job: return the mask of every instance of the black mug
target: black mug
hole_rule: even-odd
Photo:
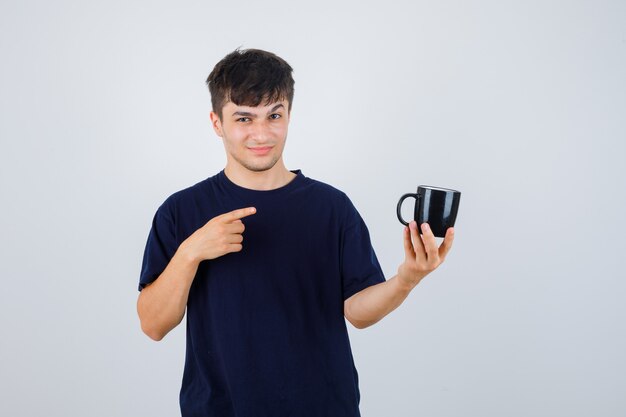
[[[421,227],[421,223],[428,223],[433,233],[437,237],[445,237],[446,232],[449,227],[453,227],[456,220],[461,194],[459,191],[437,187],[423,185],[417,187],[417,193],[412,193],[404,194],[400,199],[397,206],[397,215],[400,222],[406,226],[409,224],[402,218],[401,211],[402,204],[406,198],[411,197],[416,199],[414,211],[414,219],[417,223],[418,227],[418,232],[422,234]]]

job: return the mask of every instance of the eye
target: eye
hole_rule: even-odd
[[[251,119],[247,117],[242,117],[235,120],[238,122],[247,122]]]
[[[283,116],[281,114],[275,113],[270,115],[270,119],[275,120],[279,119]]]

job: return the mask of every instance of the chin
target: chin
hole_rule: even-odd
[[[254,167],[246,166],[246,167],[249,171],[256,172],[263,172],[267,171],[271,169],[271,167]]]
[[[259,165],[242,164],[245,168],[251,171],[256,172],[262,172],[267,171],[271,169],[275,166],[277,161],[273,161],[273,162],[269,164]]]

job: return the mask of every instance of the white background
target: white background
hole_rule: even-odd
[[[400,308],[369,330],[349,330],[361,387],[363,416],[623,416],[626,412],[626,318],[624,256],[626,169],[626,3],[619,1],[334,1],[298,2],[30,1],[1,0],[0,7],[0,256],[0,416],[178,416],[178,396],[184,359],[184,325],[156,344],[141,333],[135,309],[141,258],[154,211],[168,195],[217,173],[225,164],[223,147],[209,126],[210,97],[203,80],[220,58],[238,47],[268,49],[292,64],[297,87],[285,157],[287,167],[338,187],[349,195],[368,224],[378,256],[388,279],[403,259],[402,228],[394,215],[397,198],[423,184],[458,189],[462,194],[454,247],[445,263],[417,287]]]

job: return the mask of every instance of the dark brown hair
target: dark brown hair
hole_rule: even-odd
[[[292,77],[292,67],[284,60],[271,52],[255,49],[236,49],[218,62],[206,80],[211,96],[213,111],[217,113],[221,121],[223,107],[229,100],[237,105],[258,106],[263,101],[267,105],[287,98],[290,112],[292,106],[294,91],[294,81]]]

